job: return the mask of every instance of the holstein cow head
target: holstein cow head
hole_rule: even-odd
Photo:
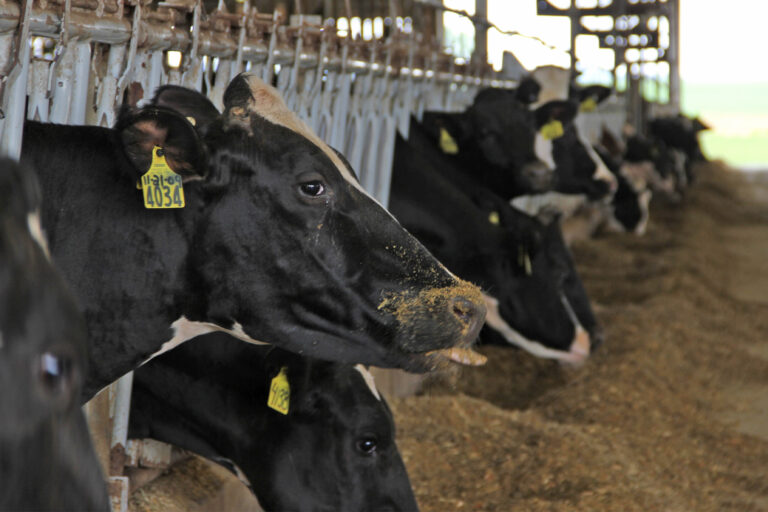
[[[316,361],[273,348],[244,345],[222,334],[211,334],[197,339],[148,363],[135,372],[130,433],[131,438],[152,438],[190,450],[219,463],[231,470],[248,484],[264,510],[413,511],[418,509],[405,468],[395,443],[395,429],[391,412],[364,367]]]
[[[584,360],[600,341],[601,334],[568,251],[563,242],[557,220],[546,227],[536,220],[513,209],[505,200],[476,183],[423,147],[420,131],[411,129],[409,141],[397,137],[393,169],[390,208],[397,218],[455,273],[480,285],[487,301],[488,311],[483,339],[498,340],[495,331],[505,343],[517,346],[538,356],[576,363]]]
[[[276,90],[252,75],[243,74],[235,78],[224,93],[224,115],[212,117],[209,106],[200,107],[204,114],[196,119],[186,106],[179,106],[184,117],[191,114],[203,138],[201,151],[207,153],[206,177],[199,185],[202,199],[196,206],[203,220],[197,224],[189,268],[195,278],[186,319],[224,327],[236,335],[274,343],[296,352],[332,360],[391,366],[424,371],[445,358],[464,361],[471,353],[454,347],[467,347],[475,338],[485,315],[478,289],[452,275],[363,190],[345,161],[322,141],[286,107]],[[167,89],[160,91],[155,102],[177,108]],[[208,101],[194,93],[203,105]]]
[[[47,250],[39,221],[39,192],[32,173],[7,159],[0,159],[0,482],[0,510],[110,510],[102,475],[91,444],[87,427],[79,405],[79,397],[84,375],[87,345],[83,320],[74,302],[47,258]]]
[[[528,233],[526,239],[539,240],[538,245],[523,253],[525,272],[506,282],[506,288],[487,290],[486,295],[488,310],[483,340],[516,346],[536,356],[573,364],[581,364],[603,341],[602,329],[595,319],[590,302],[562,236],[559,219],[554,218],[546,225],[512,208],[500,206],[502,226],[518,233]]]
[[[565,138],[554,144],[559,149],[550,152],[558,167],[564,166],[565,170],[556,170],[556,177],[565,175],[565,183],[559,186],[555,184],[555,190],[566,193],[584,193],[592,200],[606,198],[616,190],[617,182],[607,167],[594,150],[591,141],[587,139],[583,131],[578,125],[583,116],[577,116],[574,121],[573,126],[564,124]],[[602,86],[591,86],[584,88],[573,87],[571,81],[571,70],[554,66],[542,66],[532,71],[530,76],[541,85],[538,101],[532,106],[537,109],[550,102],[570,100],[577,103],[577,111],[586,112],[593,109],[610,95],[611,90]],[[539,143],[538,155],[544,160],[547,151],[547,145]]]
[[[529,79],[518,90],[484,89],[478,93],[473,103],[464,113],[425,112],[422,126],[431,136],[432,140],[439,143],[444,151],[455,156],[462,166],[482,183],[506,198],[549,189],[551,183],[553,169],[538,157],[534,150],[534,140],[536,132],[535,119],[528,108],[530,101],[535,97],[538,85]]]
[[[653,193],[648,187],[648,180],[653,170],[653,165],[649,162],[638,163],[625,160],[621,162],[600,148],[596,148],[601,157],[617,179],[618,187],[616,192],[611,199],[609,215],[607,228],[621,232],[631,232],[638,235],[644,235],[649,219],[649,204]],[[650,168],[647,175],[640,175],[640,170]]]
[[[538,107],[535,111],[538,132],[536,140],[536,150],[539,155],[555,167],[553,191],[564,194],[581,194],[594,201],[606,198],[615,191],[617,184],[614,176],[589,143],[585,142],[581,137],[574,121],[578,111],[578,105],[573,101],[553,100]]]

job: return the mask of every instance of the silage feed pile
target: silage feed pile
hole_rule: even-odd
[[[466,511],[726,511],[768,510],[768,375],[768,181],[735,173],[716,163],[698,167],[699,178],[680,205],[654,204],[647,236],[608,235],[576,244],[573,250],[578,269],[606,332],[606,342],[584,367],[573,371],[504,347],[480,348],[489,359],[487,367],[466,369],[432,381],[422,395],[392,402],[398,428],[398,439],[422,512]]]

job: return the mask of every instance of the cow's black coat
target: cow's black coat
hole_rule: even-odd
[[[500,312],[507,324],[526,337],[550,348],[567,351],[574,339],[575,327],[562,301],[563,295],[567,298],[581,324],[590,334],[594,346],[598,345],[602,336],[568,250],[563,241],[557,220],[546,226],[511,207],[505,200],[470,179],[431,143],[429,134],[416,122],[412,120],[408,142],[397,137],[393,169],[390,208],[403,225],[423,242],[439,259],[460,276],[478,283],[485,292],[498,300]],[[497,340],[490,329],[484,329],[484,339]],[[526,257],[530,262],[530,268],[526,271]]]
[[[170,326],[181,317],[234,330],[241,326],[248,338],[277,343],[290,350],[333,360],[400,367],[422,371],[431,367],[440,356],[424,356],[427,351],[471,342],[480,328],[485,311],[478,293],[457,280],[382,208],[353,184],[317,145],[290,129],[270,122],[252,110],[248,76],[235,78],[226,95],[228,112],[212,120],[198,136],[184,116],[160,105],[123,113],[117,129],[52,125],[29,122],[25,126],[22,158],[37,167],[44,195],[43,226],[48,231],[54,260],[70,283],[82,307],[92,342],[91,369],[84,392],[86,398],[147,358],[175,335]],[[146,210],[136,184],[147,165],[153,144],[163,147],[171,165],[185,180],[186,209],[178,210]],[[406,305],[411,316],[401,318],[393,305]],[[429,302],[419,293],[436,289]]]
[[[505,198],[547,190],[551,185],[551,171],[534,153],[534,142],[537,129],[535,115],[529,109],[528,104],[538,93],[537,82],[528,82],[518,90],[485,89],[479,92],[473,103],[464,113],[424,112],[422,126],[432,144],[437,148],[442,130],[446,130],[458,145],[458,153],[448,156],[456,167],[473,176],[476,180]]]
[[[152,438],[194,451],[231,469],[233,463],[243,471],[261,505],[268,511],[416,511],[417,507],[406,471],[394,441],[394,422],[388,406],[373,395],[359,372],[351,366],[305,358],[271,347],[247,346],[220,333],[198,338],[146,364],[135,372],[130,433],[131,438]],[[285,415],[267,407],[270,384],[282,367],[286,367],[290,387],[289,413]]]
[[[48,260],[41,245],[32,238],[27,218],[39,208],[39,192],[32,173],[7,159],[0,159],[0,510],[110,510],[103,478],[91,444],[87,427],[79,405],[79,398],[85,370],[87,345],[83,320],[71,296]]]

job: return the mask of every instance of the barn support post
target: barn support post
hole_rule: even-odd
[[[670,40],[668,50],[668,61],[670,69],[669,78],[669,103],[676,111],[680,111],[681,106],[680,89],[679,58],[680,28],[680,7],[679,0],[669,0],[669,7]]]

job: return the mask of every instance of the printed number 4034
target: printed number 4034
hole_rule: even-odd
[[[143,187],[145,191],[145,204],[151,208],[162,208],[183,207],[181,176],[177,175],[169,176],[155,176],[144,176],[143,181]]]

